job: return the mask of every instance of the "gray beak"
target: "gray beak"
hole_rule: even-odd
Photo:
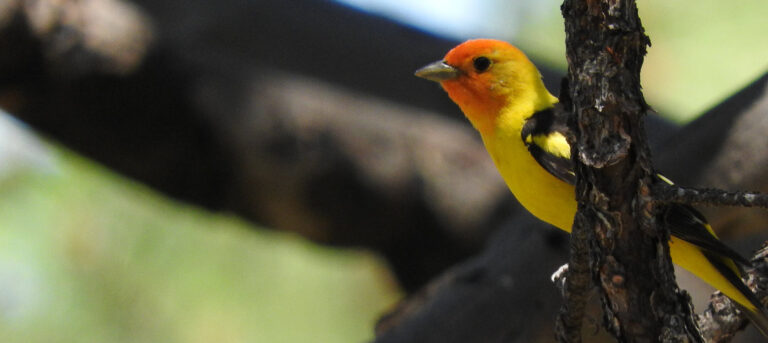
[[[453,79],[458,77],[461,75],[461,71],[458,69],[449,65],[442,61],[438,61],[427,65],[417,70],[414,74],[418,77],[437,82],[441,82],[447,80]]]

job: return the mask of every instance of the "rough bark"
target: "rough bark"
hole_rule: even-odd
[[[728,206],[751,207],[757,207],[768,208],[768,195],[756,192],[727,191],[709,188],[705,189],[695,189],[676,186],[664,185],[660,185],[661,187],[654,188],[654,196],[657,201],[691,204],[699,204],[711,206]]]
[[[743,331],[750,323],[748,317],[726,296],[717,290],[710,297],[709,302],[703,312],[698,316],[697,320],[702,336],[706,342],[717,343],[728,343],[735,339],[739,333],[744,343],[766,339],[758,333],[753,337],[744,337]],[[764,304],[768,298],[768,242],[764,242],[762,246],[754,255],[751,260],[753,268],[747,270],[746,275],[742,277],[750,288]]]
[[[640,71],[649,41],[640,22],[635,1],[593,1],[565,0],[562,9],[565,20],[569,89],[560,100],[574,115],[572,145],[577,180],[576,193],[579,204],[573,228],[573,239],[585,239],[584,243],[571,245],[577,248],[589,248],[589,267],[603,297],[606,327],[618,340],[628,342],[679,342],[700,340],[685,297],[679,294],[667,245],[669,233],[655,222],[655,208],[651,200],[652,168],[643,122],[648,107],[640,90]],[[571,289],[571,279],[583,277],[570,270],[566,280],[566,290]],[[580,264],[572,270],[588,270],[584,260],[571,260],[570,265]],[[562,341],[581,341],[566,331],[560,335]],[[574,318],[568,318],[566,329],[579,331]],[[586,252],[574,251],[572,256],[580,256]]]

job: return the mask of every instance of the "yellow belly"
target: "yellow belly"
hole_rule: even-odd
[[[534,216],[565,231],[570,232],[577,205],[573,186],[561,181],[541,167],[529,152],[519,136],[510,136],[496,135],[492,137],[483,137],[485,145],[506,183],[519,202]]]

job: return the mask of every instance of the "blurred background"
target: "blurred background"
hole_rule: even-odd
[[[243,215],[236,207],[200,205],[166,196],[145,183],[112,171],[16,119],[13,92],[3,94],[5,112],[0,111],[0,342],[359,342],[373,340],[376,321],[422,281],[403,288],[400,277],[390,269],[392,260],[356,241],[315,244],[323,239],[309,232],[272,230],[282,222]],[[640,15],[652,42],[642,74],[646,100],[670,121],[684,125],[764,73],[768,67],[768,3],[762,0],[743,0],[737,4],[711,0],[669,1],[639,1]],[[349,6],[349,15],[368,20],[391,20],[407,28],[452,44],[469,38],[490,37],[513,41],[545,68],[561,72],[565,69],[563,24],[557,0],[504,1],[496,0],[418,1],[344,0],[337,3],[318,0],[301,2],[283,1],[295,12],[312,18],[312,9],[302,6],[310,1],[319,6]],[[155,21],[154,44],[164,45],[164,20],[195,21],[185,15],[160,17],[154,11],[163,6],[126,2]],[[426,83],[411,76],[418,63],[401,70],[390,70],[393,86]],[[243,50],[271,48],[244,45],[224,31],[188,33],[229,43]],[[19,6],[35,12],[36,1],[12,0],[0,6],[0,12]],[[440,100],[450,109],[449,101],[435,85],[425,85]],[[239,15],[244,16],[261,1],[253,0]],[[422,61],[424,65],[441,57],[445,50]],[[0,26],[9,23],[5,12],[0,13]],[[448,114],[461,120],[457,108]],[[348,47],[352,57],[356,47]],[[205,57],[218,51],[205,51]]]
[[[297,235],[266,230],[233,215],[214,213],[163,197],[147,187],[122,177],[56,144],[40,138],[4,113],[0,127],[2,172],[0,188],[0,342],[353,342],[372,337],[374,320],[403,295],[387,268],[378,256],[365,250],[328,248],[308,242]]]

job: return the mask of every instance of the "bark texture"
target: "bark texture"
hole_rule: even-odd
[[[579,280],[583,275],[570,275],[590,269],[603,297],[606,327],[618,340],[628,342],[683,342],[700,340],[686,298],[678,292],[667,244],[669,233],[655,222],[655,210],[651,197],[651,160],[643,123],[648,108],[640,89],[640,71],[649,41],[639,19],[635,2],[631,0],[605,1],[591,1],[565,0],[562,9],[565,20],[569,89],[560,100],[574,113],[572,154],[576,163],[578,212],[574,221],[573,238],[586,241],[572,244],[574,257],[582,256],[586,247],[591,258],[586,261],[582,258],[571,260],[572,267],[566,279],[566,296],[584,297],[568,291],[572,289],[583,290],[583,285],[573,286],[573,279]],[[564,307],[562,341],[581,341],[575,334],[579,332],[578,318],[566,318],[570,307]]]

